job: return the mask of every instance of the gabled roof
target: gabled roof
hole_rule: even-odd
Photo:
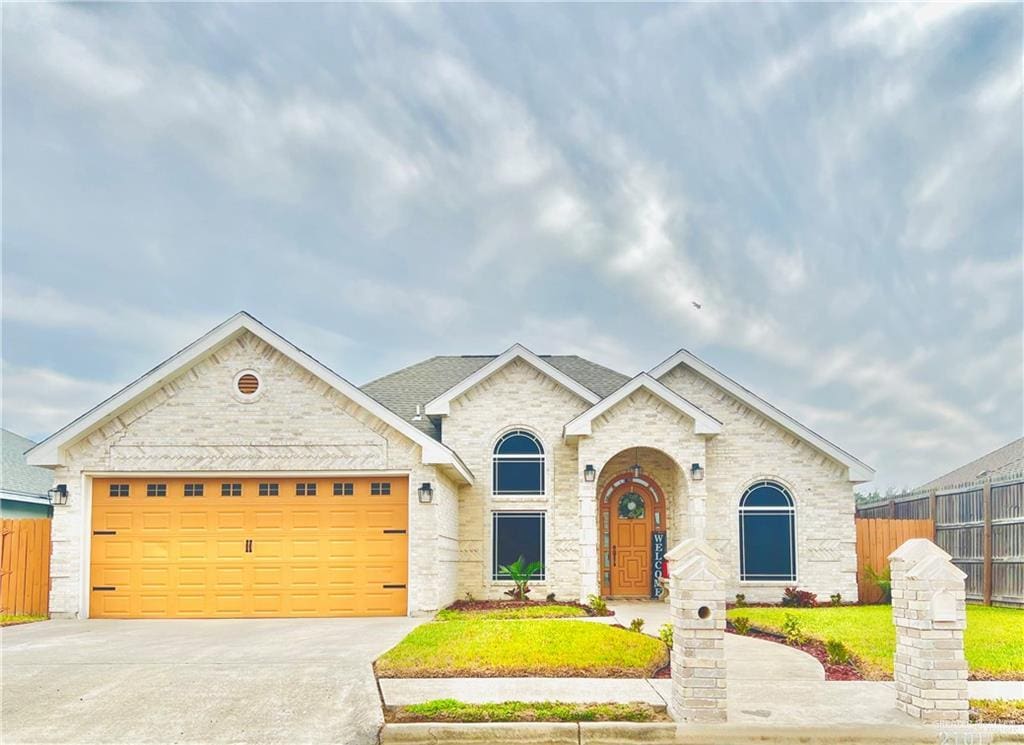
[[[47,492],[53,485],[53,472],[48,469],[26,464],[25,453],[36,443],[3,428],[0,444],[2,451],[2,473],[0,473],[0,492],[13,498],[24,497],[26,501],[44,501],[49,504]]]
[[[696,434],[713,435],[720,432],[722,423],[718,420],[647,374],[640,373],[613,393],[598,402],[564,426],[564,436],[584,436],[592,434],[592,424],[595,419],[638,390],[644,389],[685,415],[693,419],[695,423],[694,430]]]
[[[720,387],[758,413],[821,451],[838,462],[849,467],[849,481],[858,482],[872,481],[875,474],[874,469],[819,435],[691,353],[685,349],[681,349],[651,370],[649,375],[659,379],[679,365],[683,364]]]
[[[986,479],[996,479],[1024,472],[1024,438],[1020,438],[962,466],[951,471],[921,486],[918,490],[940,490]]]
[[[361,389],[418,428],[437,439],[441,439],[437,417],[426,416],[421,410],[424,405],[451,388],[495,359],[498,355],[452,355],[432,357],[366,383]],[[540,358],[600,396],[609,395],[629,380],[628,376],[576,355],[538,355]],[[421,409],[417,419],[417,405]]]
[[[178,375],[224,343],[247,331],[336,389],[343,395],[421,446],[423,463],[449,466],[468,482],[473,482],[472,474],[453,451],[415,427],[373,398],[273,331],[245,311],[236,314],[179,352],[28,451],[27,462],[33,465],[60,465],[63,449],[133,404],[140,398]]]
[[[599,395],[551,363],[548,359],[542,358],[520,344],[517,343],[426,403],[424,413],[428,415],[445,416],[449,414],[451,401],[455,399],[516,359],[522,360],[590,403],[595,403],[601,399]]]

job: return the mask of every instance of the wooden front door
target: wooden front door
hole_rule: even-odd
[[[657,506],[648,491],[632,483],[626,483],[615,490],[608,501],[611,547],[611,595],[621,597],[651,597],[651,550],[653,515]]]

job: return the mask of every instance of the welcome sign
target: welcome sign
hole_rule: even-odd
[[[664,558],[666,551],[667,538],[665,531],[654,531],[652,534],[652,585],[651,592],[652,598],[658,599],[662,596],[664,589],[660,581],[663,576],[664,571]]]

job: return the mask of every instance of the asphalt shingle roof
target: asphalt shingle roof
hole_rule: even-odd
[[[498,355],[469,355],[465,356],[437,356],[412,365],[367,383],[361,387],[363,391],[423,431],[438,439],[440,435],[436,425],[424,414],[420,420],[414,420],[417,405],[423,406],[493,360]],[[539,355],[548,363],[603,398],[613,392],[629,380],[628,376],[575,355]]]
[[[1020,438],[925,484],[918,488],[922,490],[939,490],[970,482],[974,482],[984,478],[996,479],[1003,476],[1024,472],[1024,438]]]
[[[0,490],[34,496],[44,496],[53,485],[53,472],[49,469],[28,465],[25,461],[24,453],[36,443],[3,428],[0,446],[2,453],[2,474],[0,474]]]

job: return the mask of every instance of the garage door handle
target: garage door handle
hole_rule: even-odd
[[[93,535],[116,535],[118,531],[112,530],[97,530],[93,531]]]
[[[403,584],[384,584],[382,589],[405,589],[407,585]]]
[[[252,553],[252,546],[253,542],[252,539],[247,539],[245,542],[245,552],[248,553]]]
[[[406,534],[407,531],[404,529],[384,529],[383,532],[385,534]]]
[[[94,591],[114,591],[117,589],[113,586],[93,586],[92,589]]]

